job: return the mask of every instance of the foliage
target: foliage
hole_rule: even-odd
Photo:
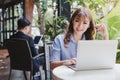
[[[67,24],[67,22],[66,18],[62,17],[57,17],[57,20],[56,18],[54,22],[56,23],[50,23],[47,19],[46,23],[46,27],[45,32],[46,32],[44,37],[50,40],[53,40],[55,37],[57,35],[64,32],[65,26],[64,24]]]
[[[35,0],[35,6],[36,8],[34,8],[37,11],[37,15],[39,15],[37,16],[37,21],[35,20],[36,18],[35,18],[36,16],[34,15],[34,21],[36,21],[36,22],[34,22],[36,27],[37,26],[40,29],[40,32],[41,34],[44,34],[45,23],[44,23],[44,16],[47,10],[47,0]],[[36,24],[36,22],[38,23]]]
[[[116,15],[108,19],[108,24],[109,28],[108,26],[109,30],[109,38],[112,39],[119,39],[120,37],[120,33],[119,35],[120,31],[120,16]]]
[[[68,1],[71,5],[75,2],[77,2],[77,4],[82,6],[87,7],[91,9],[96,9],[102,7],[100,6],[105,6],[106,2],[105,0],[67,0],[67,3]]]
[[[76,2],[78,6],[79,8],[79,6],[83,6],[88,8],[91,9],[89,10],[95,14],[92,14],[98,16],[99,14],[97,13],[102,13],[103,12],[102,7],[105,7],[107,2],[108,1],[102,0],[67,0],[67,2],[68,2],[72,5],[74,5],[72,4]],[[94,15],[94,17],[95,17],[95,16]]]
[[[116,58],[116,62],[119,63],[120,63],[120,41],[119,39],[118,50],[117,57]]]
[[[120,0],[117,4],[117,5],[105,18],[105,19],[107,22],[109,33],[109,38],[112,39],[118,39],[119,41],[118,47],[117,58],[116,56],[117,63],[120,63],[120,13],[119,15],[120,11],[120,6],[119,8],[120,4]]]
[[[109,30],[109,38],[112,39],[120,39],[120,33],[119,35],[120,31],[120,13],[119,15],[120,11],[120,6],[119,8],[120,4],[120,1],[119,1],[116,7],[106,16],[105,17],[103,21],[107,21],[107,25]]]
[[[42,0],[42,9],[45,13],[47,9],[47,0]]]

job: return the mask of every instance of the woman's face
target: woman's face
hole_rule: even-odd
[[[75,17],[75,19],[73,21],[73,26],[74,32],[75,34],[79,34],[82,35],[89,27],[90,22],[88,18],[87,17],[84,19],[80,19],[79,17]]]

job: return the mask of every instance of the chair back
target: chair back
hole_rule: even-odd
[[[50,54],[51,50],[50,52],[53,42],[51,41],[47,42],[45,42],[45,65],[46,63],[45,68],[45,80],[52,80],[51,72],[50,65]]]
[[[30,71],[31,71],[31,70],[33,66],[32,61],[32,57],[30,48],[28,43],[27,40],[21,39],[7,39],[6,42],[6,46],[8,50],[10,58],[10,65],[11,69],[21,70]]]

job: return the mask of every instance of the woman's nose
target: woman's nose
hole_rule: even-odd
[[[78,25],[79,29],[81,26],[81,29],[83,25],[80,23]]]

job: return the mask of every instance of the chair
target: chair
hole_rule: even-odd
[[[33,76],[33,63],[31,51],[28,43],[27,40],[21,39],[7,39],[6,42],[6,46],[8,50],[10,58],[10,69],[9,80],[10,80],[12,71],[13,69],[16,70],[22,70],[24,74],[25,80],[27,80],[27,77],[25,72],[28,71],[30,71],[30,80],[32,80]]]
[[[49,59],[50,55],[50,50],[53,42],[51,41],[47,42],[45,42],[45,80],[52,80],[52,78],[50,66],[50,57]]]

